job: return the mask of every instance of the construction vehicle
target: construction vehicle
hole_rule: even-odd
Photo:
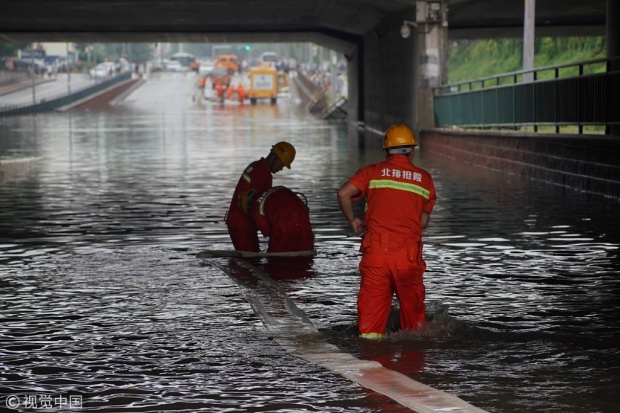
[[[193,71],[197,72],[200,64],[196,61],[195,56],[189,53],[180,52],[172,55],[170,61],[178,61],[182,68],[188,68]]]
[[[233,54],[226,55],[217,55],[215,64],[211,73],[211,79],[214,89],[218,83],[227,88],[230,82],[232,76],[239,71],[239,61],[237,56]]]
[[[249,78],[249,89],[247,92],[251,104],[256,104],[258,99],[270,99],[271,104],[276,104],[279,90],[279,76],[277,71],[274,67],[268,66],[259,66],[250,69]]]

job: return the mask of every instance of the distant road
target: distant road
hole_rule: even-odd
[[[106,79],[101,78],[97,79],[91,78],[88,74],[78,73],[71,73],[69,77],[66,73],[58,73],[54,79],[41,83],[37,83],[34,89],[34,98],[36,103],[40,103],[43,100],[49,100],[65,96],[101,82]],[[8,94],[0,96],[0,107],[29,104],[33,104],[33,91],[31,86]]]

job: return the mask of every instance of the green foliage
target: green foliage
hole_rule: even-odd
[[[78,52],[78,58],[88,65],[93,66],[98,63],[106,61],[111,61],[116,62],[121,58],[125,58],[134,63],[143,63],[152,59],[152,52],[150,44],[146,43],[95,43],[91,44],[87,43],[75,43],[75,47]],[[90,48],[90,55],[87,51],[87,48]]]
[[[147,43],[103,43],[103,54],[106,60],[111,61],[117,61],[121,58],[127,59],[131,62],[138,63],[143,63],[152,59],[152,55],[151,46]]]
[[[31,45],[28,43],[0,43],[0,58],[5,57],[17,57],[17,51],[21,49],[26,49]]]
[[[474,41],[458,41],[451,44],[448,57],[448,83],[454,83],[522,70],[523,39],[485,39]],[[605,41],[603,37],[574,37],[554,38],[547,37],[535,39],[535,68],[544,67],[597,59],[606,57]],[[596,72],[601,70],[601,66],[585,67],[586,71]]]

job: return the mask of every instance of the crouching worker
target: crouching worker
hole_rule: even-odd
[[[305,197],[301,194],[294,192],[284,186],[277,186],[265,192],[256,201],[252,209],[252,217],[258,228],[264,236],[269,237],[267,253],[291,253],[290,256],[269,257],[267,261],[260,265],[274,280],[306,278],[313,276],[312,265],[313,260],[314,236],[309,217],[309,211]],[[295,252],[310,252],[310,254],[296,255]]]
[[[283,252],[311,251],[314,247],[314,236],[309,217],[309,211],[305,197],[283,186],[276,186],[265,192],[257,199],[252,208],[252,217],[258,228],[263,235],[269,237],[267,253]]]

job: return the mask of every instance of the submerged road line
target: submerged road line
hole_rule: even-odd
[[[303,311],[298,308],[278,283],[261,270],[243,259],[230,257],[228,267],[212,260],[208,262],[220,269],[238,284],[251,307],[275,340],[289,352],[295,356],[325,368],[378,393],[385,395],[418,413],[487,413],[455,396],[416,381],[403,374],[384,367],[377,361],[359,359],[350,354],[341,352],[337,347],[327,342],[325,336],[319,332]]]

